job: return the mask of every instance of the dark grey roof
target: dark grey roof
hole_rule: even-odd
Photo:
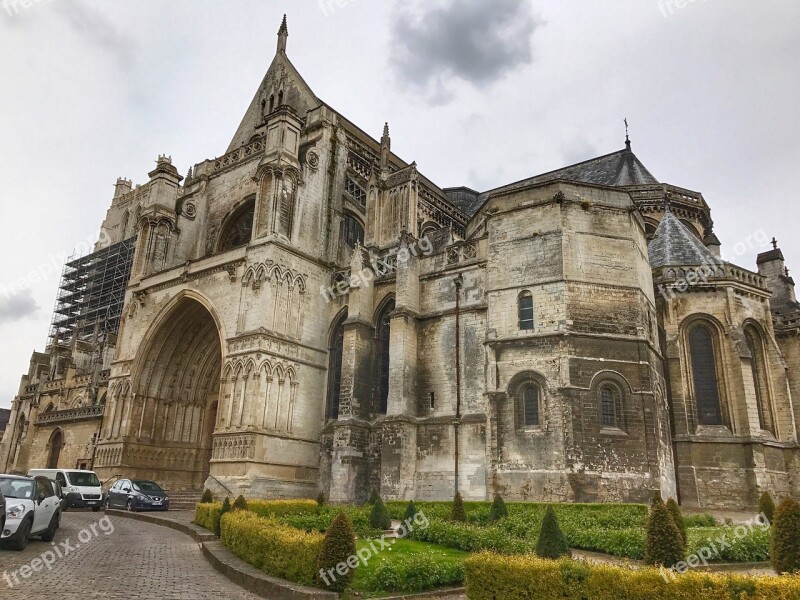
[[[671,211],[667,210],[664,215],[653,237],[648,246],[650,264],[652,268],[659,268],[665,266],[685,266],[722,265],[723,261],[715,257],[706,247],[697,236],[692,233]]]
[[[492,191],[504,191],[556,180],[566,180],[584,183],[616,187],[655,184],[659,183],[656,179],[639,160],[629,147],[625,149],[530,178],[502,187]]]
[[[483,200],[480,193],[467,187],[460,187],[446,188],[443,190],[453,204],[471,218],[482,204]]]

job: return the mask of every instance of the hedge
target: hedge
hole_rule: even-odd
[[[200,503],[196,505],[195,516],[194,523],[213,532],[216,520],[221,508],[221,502],[215,502],[213,503]]]
[[[319,508],[318,503],[314,500],[248,500],[248,510],[260,516],[269,517],[271,516],[280,519],[284,517],[308,514],[314,514]]]
[[[528,555],[511,557],[488,553],[482,553],[469,557],[465,562],[467,600],[581,600],[588,598],[596,600],[694,600],[701,598],[705,600],[797,600],[800,596],[800,576],[760,577],[690,572],[668,581],[659,570],[652,568],[634,570],[606,565],[595,565],[565,559],[552,561]]]
[[[221,541],[230,552],[267,574],[305,585],[314,585],[317,572],[317,559],[323,544],[323,536],[317,533],[308,533],[280,524],[275,518],[265,518],[248,511],[234,511],[223,515]]]
[[[392,558],[381,562],[376,568],[366,584],[374,591],[411,593],[445,587],[462,585],[464,580],[464,565],[462,560],[444,559],[433,550],[412,555]]]

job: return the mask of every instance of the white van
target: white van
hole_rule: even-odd
[[[100,511],[103,505],[104,497],[101,482],[93,471],[72,469],[30,469],[28,473],[29,477],[42,476],[59,483],[66,494],[66,508],[91,508],[96,512]]]

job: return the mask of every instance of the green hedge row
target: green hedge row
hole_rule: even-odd
[[[634,570],[606,565],[596,565],[568,560],[550,561],[527,555],[511,557],[488,553],[479,553],[465,560],[467,599],[472,600],[581,600],[588,598],[595,600],[680,600],[797,600],[800,596],[800,576],[758,577],[692,572],[679,576],[673,581],[656,569],[649,568]]]
[[[491,527],[460,523],[439,519],[432,519],[427,529],[416,529],[409,536],[413,539],[436,544],[469,552],[488,550],[510,555],[534,552],[541,522],[517,523],[510,517]],[[711,562],[758,562],[769,560],[770,532],[758,527],[737,539],[735,527],[690,528],[687,554],[697,553],[701,547],[718,548],[712,555]],[[644,559],[645,531],[639,527],[626,529],[578,528],[561,526],[571,548],[598,552],[629,559],[640,560]],[[721,535],[733,543],[727,546],[717,542]]]
[[[214,503],[200,503],[196,505],[195,516],[194,523],[213,532],[215,529],[215,523],[221,508],[221,503],[216,502]]]
[[[443,560],[440,554],[433,551],[427,551],[412,555],[392,558],[381,562],[369,576],[369,580],[363,583],[364,588],[374,592],[396,592],[411,593],[446,587],[459,586],[463,585],[465,573],[464,563],[460,560]]]
[[[304,532],[282,524],[273,518],[265,518],[248,511],[234,511],[222,515],[221,541],[230,552],[269,575],[312,586],[316,581],[317,561],[324,538],[321,534]]]

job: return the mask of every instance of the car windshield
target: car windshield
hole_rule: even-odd
[[[154,482],[150,481],[133,481],[132,484],[134,489],[138,491],[151,492],[161,492],[162,490],[159,485]]]
[[[8,499],[14,498],[17,499],[32,499],[34,495],[35,482],[28,480],[24,480],[0,478],[0,492]]]
[[[74,486],[85,487],[99,487],[101,484],[94,472],[68,472],[67,474],[70,484]]]

